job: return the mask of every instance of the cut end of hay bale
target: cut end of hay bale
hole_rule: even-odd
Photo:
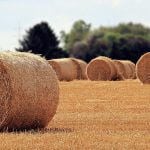
[[[87,75],[88,79],[95,81],[101,80],[105,81],[110,80],[112,80],[117,77],[115,77],[117,72],[116,71],[115,65],[113,63],[111,59],[106,57],[101,56],[99,57],[98,57],[94,59],[88,64],[87,69]]]
[[[147,53],[142,56],[141,57],[138,61],[136,65],[136,73],[139,80],[144,84],[150,84],[150,52]]]
[[[26,130],[39,128],[43,128],[48,125],[49,122],[53,117],[55,115],[58,104],[59,96],[59,91],[58,80],[55,73],[46,60],[38,56],[29,53],[11,52],[1,52],[0,55],[0,98],[1,96],[0,103],[0,131],[6,130]]]

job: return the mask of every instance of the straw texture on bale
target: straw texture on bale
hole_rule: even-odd
[[[114,63],[117,69],[117,80],[123,80],[127,78],[126,69],[124,63],[119,60],[113,60]]]
[[[130,74],[129,78],[131,79],[135,79],[136,78],[135,65],[133,62],[128,60],[128,61],[125,62],[128,64],[128,65],[131,71]]]
[[[126,79],[133,79],[134,74],[133,71],[133,70],[130,65],[131,65],[130,61],[126,60],[122,60],[121,62],[125,65],[126,74],[126,76],[127,74]]]
[[[77,79],[80,80],[86,80],[87,78],[86,73],[86,69],[87,63],[84,61],[79,59],[73,58],[70,59],[75,63],[77,70]]]
[[[78,61],[80,65],[82,73],[81,74],[81,79],[86,80],[87,79],[86,72],[87,63],[85,61],[78,59]]]
[[[57,76],[60,81],[63,80],[62,77],[61,67],[57,61],[54,60],[50,60],[48,61],[51,66],[56,73]]]
[[[131,61],[129,61],[129,64],[132,70],[132,79],[136,79],[136,71],[135,68],[136,70],[136,65]]]
[[[98,57],[94,59],[88,64],[86,72],[87,74],[88,79],[95,81],[102,80],[104,81],[109,80],[115,80],[115,79],[117,75],[117,70],[112,60],[111,59],[106,57],[101,56],[99,57]]]
[[[144,84],[150,84],[150,52],[147,53],[142,56],[141,57],[138,61],[136,65],[136,73],[139,80]]]
[[[71,81],[77,78],[77,68],[74,62],[69,58],[63,58],[61,59],[55,59],[49,60],[49,63],[55,71],[57,75],[59,80],[62,81]]]
[[[24,130],[40,128],[44,128],[54,116],[56,112],[57,107],[59,98],[59,91],[58,80],[55,73],[46,60],[38,56],[31,54],[27,53],[13,52],[1,52],[0,55],[0,130]]]
[[[126,60],[113,60],[114,63],[117,69],[117,73],[118,75],[117,76],[118,80],[133,79],[137,78],[136,77],[135,72],[135,64],[133,62]]]

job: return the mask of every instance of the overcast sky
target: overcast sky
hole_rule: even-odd
[[[18,38],[20,38],[24,35],[24,31],[35,24],[43,21],[47,21],[51,26],[54,30],[58,36],[61,30],[69,31],[74,21],[81,19],[85,20],[87,23],[91,23],[93,27],[98,27],[102,25],[106,25],[108,26],[117,24],[121,22],[136,22],[145,24],[146,26],[150,26],[150,0],[0,0],[0,49],[7,49],[11,50],[18,46]]]

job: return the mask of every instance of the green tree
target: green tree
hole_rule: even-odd
[[[90,59],[99,55],[102,55],[116,59],[126,59],[136,62],[143,53],[148,52],[150,51],[150,28],[145,27],[141,24],[127,23],[128,24],[122,23],[117,26],[113,27],[101,27],[90,32],[87,39],[88,39],[87,42],[89,47],[89,51],[91,51],[87,53],[91,56],[88,56],[88,59]]]
[[[67,53],[62,50],[58,45],[59,45],[59,42],[56,36],[51,28],[48,24],[47,22],[42,22],[40,23],[35,25],[27,31],[26,30],[26,34],[21,41],[20,39],[19,41],[20,47],[15,49],[18,51],[23,52],[28,52],[30,51],[35,54],[40,54],[46,58],[49,59],[53,58],[66,57],[67,55]]]
[[[124,35],[122,36],[118,39],[118,42],[116,46],[116,49],[112,49],[111,53],[111,57],[114,59],[121,59],[130,60],[136,63],[140,57],[142,55],[147,52],[150,52],[150,42],[144,38],[135,36],[133,35],[132,37],[131,35],[129,36],[126,35],[125,37]]]
[[[71,57],[76,57],[74,58],[82,59],[86,61],[88,61],[87,57],[89,56],[87,56],[89,51],[89,47],[88,47],[87,43],[83,42],[76,42],[73,47],[72,50],[72,52],[70,54]]]
[[[91,25],[86,23],[86,22],[82,20],[79,20],[75,22],[72,27],[70,32],[69,33],[65,33],[63,30],[61,33],[61,39],[64,44],[64,49],[70,52],[71,52],[71,51],[73,47],[76,42],[80,42],[84,40],[88,35],[90,31]]]
[[[150,28],[146,27],[141,24],[136,24],[131,22],[129,23],[121,23],[117,26],[113,27],[101,27],[100,26],[99,31],[107,33],[105,32],[111,32],[118,33],[122,35],[125,34],[129,34],[134,35],[147,37],[147,39],[150,34]]]

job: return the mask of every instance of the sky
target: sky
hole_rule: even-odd
[[[130,22],[141,23],[145,25],[150,27],[150,0],[0,0],[0,50],[12,50],[18,47],[18,39],[22,38],[25,33],[25,31],[37,23],[39,23],[42,21],[47,21],[54,31],[58,37],[61,30],[65,30],[63,31],[69,32],[73,23],[78,20],[81,19],[87,22],[87,23],[91,23],[93,28],[101,26],[113,26],[119,23],[124,22]]]

